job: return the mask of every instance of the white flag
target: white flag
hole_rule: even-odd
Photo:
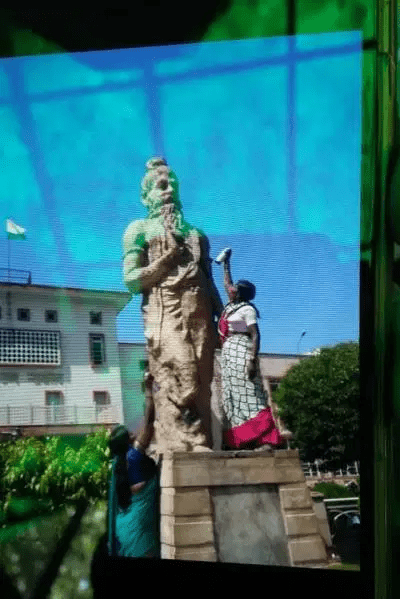
[[[6,231],[8,234],[8,238],[11,239],[26,239],[25,232],[26,234],[26,229],[23,228],[18,225],[15,224],[12,220],[8,219],[7,218],[6,225]]]

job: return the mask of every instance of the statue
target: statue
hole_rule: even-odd
[[[211,423],[211,386],[213,375],[214,350],[217,346],[216,321],[223,309],[222,302],[212,278],[208,239],[202,232],[188,224],[184,219],[179,198],[177,178],[163,158],[153,158],[146,163],[147,172],[142,181],[142,202],[147,208],[149,213],[146,219],[134,221],[127,227],[123,238],[124,260],[124,282],[132,294],[143,294],[142,309],[150,373],[154,379],[154,397],[156,412],[154,427],[157,454],[167,451],[208,451],[212,446]]]

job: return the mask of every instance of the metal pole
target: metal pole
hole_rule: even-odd
[[[8,282],[10,282],[10,237],[8,237]]]
[[[10,322],[12,320],[12,316],[11,301],[11,292],[9,291],[8,290],[6,294],[7,312],[7,318]]]

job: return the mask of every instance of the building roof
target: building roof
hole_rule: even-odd
[[[265,358],[270,358],[293,359],[300,359],[309,357],[308,354],[296,354],[290,353],[292,354],[280,353],[269,353],[259,352],[259,356]],[[145,342],[136,342],[118,341],[118,345],[123,346],[131,346],[133,345],[138,346],[145,347]],[[221,351],[220,349],[216,349],[217,353]]]
[[[131,293],[127,292],[107,290],[102,290],[79,288],[63,287],[33,284],[26,284],[7,282],[0,282],[0,288],[7,289],[13,289],[17,288],[21,290],[39,295],[52,295],[68,297],[79,297],[83,299],[92,299],[96,296],[103,301],[116,305],[121,310],[127,305],[131,298]]]

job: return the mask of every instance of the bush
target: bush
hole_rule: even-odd
[[[331,347],[322,348],[320,354],[308,357],[289,369],[278,388],[272,395],[279,409],[279,414],[285,424],[293,433],[293,446],[298,448],[302,460],[312,462],[316,459],[323,459],[336,465],[349,463],[359,459],[360,454],[359,439],[360,396],[359,383],[359,347],[357,343],[344,343]]]
[[[32,437],[5,443],[0,445],[0,467],[1,471],[0,494],[0,511],[8,516],[26,510],[30,502],[25,502],[25,506],[22,510],[23,501],[18,509],[17,498],[31,499],[31,511],[44,508],[52,510],[82,501],[87,501],[92,504],[100,499],[106,499],[111,466],[108,445],[109,432],[104,429],[97,433],[87,436],[84,440],[74,445],[59,437],[40,438]],[[48,500],[44,505],[43,500]]]
[[[3,513],[3,522],[14,522],[28,519],[50,512],[52,506],[50,501],[45,499],[37,499],[30,497],[23,498],[19,497],[12,497],[8,506],[7,513]]]
[[[326,499],[343,498],[356,497],[357,495],[354,491],[343,486],[339,484],[327,482],[322,482],[315,485],[316,486],[312,489],[316,492],[322,493]]]

